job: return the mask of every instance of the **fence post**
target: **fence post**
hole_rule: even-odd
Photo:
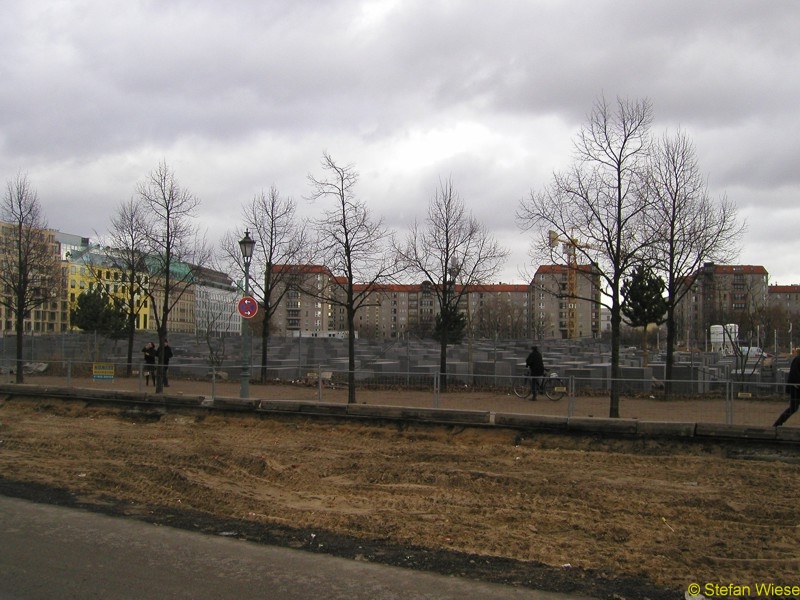
[[[440,381],[440,375],[438,372],[434,374],[433,382],[434,392],[433,408],[439,408]]]
[[[575,376],[570,374],[568,381],[568,405],[567,418],[571,417],[574,415],[576,399],[575,396]]]
[[[318,403],[322,403],[323,399],[323,391],[322,368],[321,364],[317,366],[318,390]]]
[[[211,398],[213,402],[216,398],[216,366],[212,364],[211,367]]]
[[[734,383],[729,380],[726,386],[726,408],[725,413],[726,425],[733,425],[733,391]]]

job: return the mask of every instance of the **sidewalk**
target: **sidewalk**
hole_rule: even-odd
[[[51,600],[116,599],[147,600],[304,599],[392,600],[401,599],[591,600],[585,597],[530,590],[414,571],[241,541],[226,535],[211,536],[73,509],[41,504],[0,496],[0,600]]]
[[[603,418],[609,414],[609,399],[607,395],[575,398],[572,407],[568,396],[556,403],[542,398],[535,402],[515,397],[509,390],[471,390],[461,388],[435,396],[433,390],[407,389],[397,386],[387,389],[357,389],[357,404],[475,410],[521,414],[555,416],[568,416]],[[657,398],[622,396],[620,400],[620,417],[648,421],[699,423],[725,423],[730,409],[734,424],[769,428],[786,406],[786,399],[768,400],[737,398],[730,405],[722,398],[683,398],[667,401]],[[324,387],[320,390],[316,385],[259,383],[252,382],[248,388],[251,399],[278,400],[347,404],[347,389]],[[155,394],[154,385],[147,386],[137,377],[130,378],[118,377],[112,380],[95,380],[90,377],[71,378],[41,375],[26,375],[24,383],[43,386],[70,387],[98,390],[124,390]],[[216,397],[239,398],[241,384],[237,381],[216,382],[182,379],[173,375],[170,387],[163,390],[170,395],[201,396],[207,399]],[[790,427],[796,426],[794,419],[786,423]]]

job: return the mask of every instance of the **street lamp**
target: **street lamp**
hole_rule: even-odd
[[[241,372],[240,389],[240,398],[249,398],[250,360],[250,328],[247,319],[243,319],[242,324],[242,353],[243,367]],[[240,249],[244,265],[244,294],[246,298],[250,295],[249,282],[249,270],[254,248],[256,243],[250,236],[250,231],[246,229],[244,237],[239,242]]]

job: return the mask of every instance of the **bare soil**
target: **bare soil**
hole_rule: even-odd
[[[292,416],[259,416],[194,412],[144,413],[94,406],[75,401],[10,398],[0,401],[0,493],[100,511],[207,532],[348,557],[547,590],[578,593],[598,598],[680,598],[690,582],[753,585],[760,582],[797,585],[800,533],[797,504],[800,493],[800,450],[792,446],[620,439],[388,422],[359,422]]]

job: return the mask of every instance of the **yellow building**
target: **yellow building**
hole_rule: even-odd
[[[80,295],[101,286],[106,294],[128,305],[132,298],[136,317],[135,326],[137,331],[156,332],[158,324],[154,314],[162,314],[163,292],[158,285],[158,280],[147,273],[137,273],[132,282],[130,273],[119,267],[125,262],[117,257],[112,249],[95,246],[84,251],[71,253],[68,261],[66,283],[69,306],[75,308]],[[176,293],[177,287],[171,291],[168,331],[172,333],[196,334],[199,330],[212,335],[224,335],[241,331],[241,319],[236,310],[237,294],[229,275],[207,268],[178,264],[173,268],[186,285],[180,284],[180,294]]]
[[[133,292],[136,317],[136,330],[141,331],[152,330],[150,315],[150,300],[146,292],[148,281],[147,274],[138,275],[133,287],[128,283],[129,276],[118,267],[119,261],[115,261],[111,250],[93,246],[84,250],[70,253],[67,257],[67,273],[66,282],[67,296],[70,310],[76,308],[78,297],[84,293],[100,287],[110,296],[127,304]],[[69,328],[73,329],[71,323]]]

